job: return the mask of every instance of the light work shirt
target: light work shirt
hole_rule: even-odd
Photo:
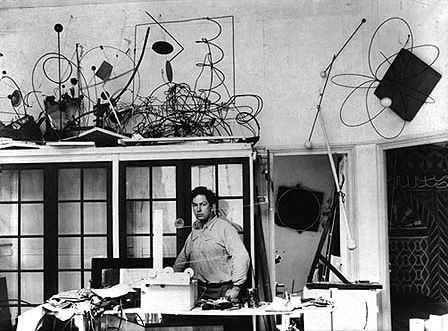
[[[232,281],[234,285],[242,285],[246,280],[250,262],[249,255],[234,225],[229,221],[216,217],[210,220],[200,229],[193,229],[186,241],[185,244],[177,258],[174,267],[175,271],[182,271],[188,267],[192,268],[197,279],[205,283],[219,283]]]

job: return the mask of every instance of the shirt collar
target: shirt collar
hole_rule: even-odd
[[[218,218],[217,218],[216,214],[213,218],[208,221],[207,222],[203,227],[203,229],[207,229],[211,230],[216,223]]]

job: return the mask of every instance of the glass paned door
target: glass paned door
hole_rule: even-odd
[[[176,257],[176,230],[175,226],[177,202],[176,173],[176,166],[168,165],[139,165],[125,167],[125,226],[123,227],[125,231],[125,256],[135,258],[153,258],[155,253],[154,250],[154,236],[160,234],[163,238],[163,257]]]
[[[0,174],[0,285],[6,288],[0,289],[1,293],[6,293],[7,298],[0,298],[8,302],[13,325],[17,315],[34,306],[42,303],[44,296],[43,290],[44,258],[44,171],[40,169],[25,169],[21,170],[9,169],[1,169]]]
[[[57,244],[58,258],[58,288],[59,292],[67,290],[89,287],[91,268],[91,258],[96,257],[108,257],[108,194],[107,190],[108,180],[107,168],[97,167],[80,167],[78,168],[61,168],[57,170],[58,182],[57,204],[58,236]]]
[[[242,238],[249,250],[249,198],[249,176],[248,161],[245,157],[236,159],[223,159],[160,161],[122,162],[120,175],[122,179],[120,195],[123,199],[121,218],[120,255],[124,257],[141,258],[154,258],[155,251],[154,238],[158,230],[163,236],[163,257],[168,263],[174,260],[184,243],[191,229],[191,225],[194,218],[191,208],[190,193],[195,186],[205,186],[213,190],[218,195],[218,208],[220,216],[234,223],[239,227]],[[176,228],[176,220],[183,221],[178,223]]]
[[[244,228],[244,213],[243,208],[244,204],[243,187],[243,164],[239,163],[232,164],[199,164],[191,166],[191,187],[192,189],[198,186],[204,186],[213,191],[217,196],[218,200],[217,204],[218,216],[219,216],[239,225],[242,232]],[[193,213],[191,218],[194,219]]]

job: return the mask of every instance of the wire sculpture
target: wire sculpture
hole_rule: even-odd
[[[196,63],[199,71],[192,85],[185,82],[179,82],[173,81],[173,69],[170,62],[185,49],[165,27],[152,16],[147,13],[169,36],[181,49],[167,61],[165,81],[157,86],[146,96],[139,95],[138,101],[127,107],[133,111],[127,121],[132,125],[132,132],[146,138],[200,136],[232,136],[235,125],[256,137],[260,135],[260,127],[256,117],[262,110],[263,102],[260,96],[253,94],[236,94],[231,92],[227,85],[225,75],[219,66],[224,58],[224,51],[217,41],[224,29],[217,19],[211,18],[190,19],[179,21],[172,21],[168,23],[180,23],[196,21],[202,21],[214,24],[216,28],[216,33],[208,38],[204,36],[194,43],[204,46],[206,51],[202,62]],[[171,50],[168,45],[167,49]],[[232,33],[232,41],[234,37]]]
[[[382,51],[380,53],[383,59],[378,64],[375,69],[373,62],[373,51],[376,39],[380,36],[381,30],[385,28],[386,24],[393,23],[403,24],[404,30],[399,38],[400,48],[405,48],[411,52],[419,48],[433,48],[436,52],[435,56],[428,66],[434,64],[439,55],[439,50],[436,45],[426,44],[415,46],[413,35],[411,28],[407,21],[399,17],[391,17],[382,22],[375,30],[370,40],[367,61],[368,59],[369,74],[355,73],[351,73],[337,74],[331,77],[331,81],[338,86],[351,89],[351,91],[342,102],[339,111],[339,116],[342,123],[348,127],[359,127],[369,123],[376,133],[383,138],[388,139],[393,139],[398,137],[403,131],[406,125],[404,119],[401,126],[396,133],[389,135],[382,133],[375,121],[389,108],[390,102],[385,97],[379,104],[379,109],[373,112],[369,105],[369,98],[373,94],[369,93],[376,89],[381,80],[380,75],[385,69],[386,65],[391,63],[394,57],[399,53],[396,49],[391,51],[389,55]],[[360,91],[364,91],[364,102],[367,119],[360,122],[350,122],[345,112],[345,108],[348,102]],[[431,103],[436,102],[431,97],[415,91],[424,103]],[[398,87],[405,98],[410,96],[405,95],[404,88]],[[394,31],[399,31],[399,28],[395,28]],[[400,84],[399,81],[394,83]]]
[[[234,30],[234,16],[198,18],[165,22],[158,22],[150,13],[146,12],[153,22],[135,25],[135,41],[133,57],[130,48],[126,50],[104,44],[93,47],[85,51],[81,44],[76,44],[76,49],[70,57],[62,54],[60,41],[63,26],[59,23],[54,26],[58,39],[58,52],[47,52],[39,57],[32,68],[31,79],[32,92],[24,93],[12,79],[15,90],[13,108],[15,116],[20,119],[18,97],[20,97],[23,116],[27,114],[27,108],[31,107],[30,96],[35,98],[39,124],[45,121],[44,140],[59,140],[72,135],[76,132],[96,126],[129,136],[136,135],[146,138],[210,136],[233,136],[236,127],[250,138],[259,138],[260,128],[257,118],[263,107],[263,99],[255,94],[235,94]],[[186,50],[181,41],[176,40],[175,33],[169,31],[166,25],[183,23],[208,24],[208,32],[202,31],[202,36],[194,41],[194,46],[202,52],[202,61],[191,64],[198,70],[197,75],[193,73],[191,82],[174,79],[176,72],[171,63]],[[149,68],[141,66],[145,51],[151,50],[160,56],[170,56],[161,72],[160,79],[146,95],[142,88],[141,70]],[[219,42],[224,29],[220,19],[231,19],[231,43],[232,53],[231,66],[227,61],[227,68],[231,67],[232,73],[231,88],[222,67],[225,56],[224,48]],[[160,28],[162,36],[153,43],[151,49],[147,47],[150,29]],[[146,28],[145,38],[137,40],[137,31],[142,27]],[[145,80],[156,81],[157,77],[145,75]],[[0,81],[12,80],[9,76],[3,76]],[[138,55],[136,45],[140,46]]]

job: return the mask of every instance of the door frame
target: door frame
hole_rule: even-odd
[[[379,223],[381,226],[382,232],[379,238],[379,247],[380,261],[382,261],[381,272],[384,280],[383,285],[383,289],[381,297],[381,317],[383,330],[388,331],[392,329],[391,313],[390,290],[389,265],[389,244],[388,221],[387,186],[386,151],[393,149],[445,142],[448,142],[448,132],[443,132],[432,135],[424,136],[408,136],[394,140],[377,144],[376,163],[378,167],[378,179],[379,209]]]

